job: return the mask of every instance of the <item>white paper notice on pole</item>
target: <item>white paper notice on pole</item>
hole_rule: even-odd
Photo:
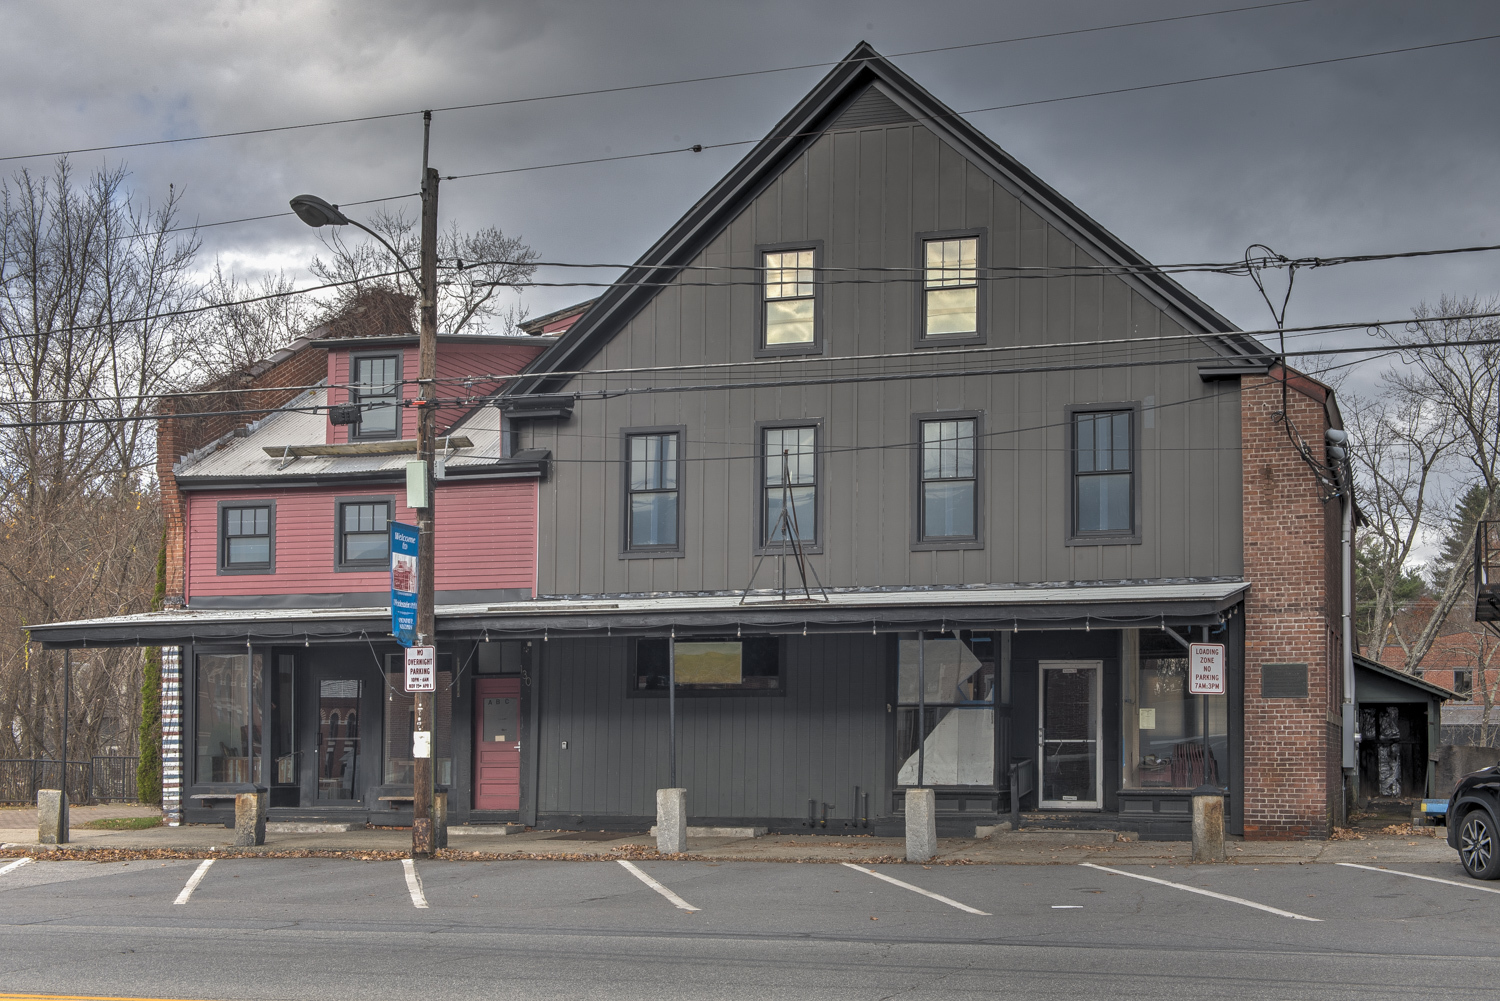
[[[436,692],[435,646],[412,646],[405,649],[405,691],[409,693],[422,692]]]
[[[1225,648],[1224,644],[1194,643],[1190,645],[1189,656],[1190,694],[1218,695],[1225,694],[1224,680],[1225,662]]]

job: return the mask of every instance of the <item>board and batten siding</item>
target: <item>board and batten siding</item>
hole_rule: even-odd
[[[541,495],[539,589],[543,595],[743,589],[754,567],[757,421],[802,419],[823,421],[822,555],[811,557],[820,579],[827,586],[921,585],[1226,576],[1242,573],[1239,400],[1235,381],[1203,383],[1195,369],[1214,354],[1203,340],[1151,340],[1186,332],[1163,307],[1119,277],[1078,275],[1002,279],[987,284],[988,347],[1043,345],[1039,350],[986,351],[942,358],[913,347],[917,285],[909,281],[838,283],[841,272],[824,272],[824,354],[745,369],[664,376],[575,376],[566,392],[755,380],[770,387],[581,398],[570,422],[539,422],[524,430],[522,446],[551,449],[555,464]],[[822,241],[825,267],[919,267],[916,233],[983,227],[990,267],[1096,264],[1034,207],[919,124],[828,132],[786,167],[691,263],[695,265],[755,267],[758,245]],[[597,369],[752,360],[758,336],[760,296],[751,272],[688,271],[654,297],[588,364]],[[1067,545],[1070,467],[1068,404],[1155,403],[1140,420],[1140,545]],[[983,549],[913,551],[912,415],[943,410],[983,411]],[[684,425],[683,557],[621,560],[622,506],[621,427]],[[848,373],[843,356],[894,352],[907,357],[858,363],[860,374],[1055,365],[1084,366],[1071,370],[813,386],[777,386],[778,381]],[[1070,342],[1135,338],[1135,344],[1068,348]],[[725,273],[743,284],[711,289],[695,283],[724,280]]]
[[[245,491],[204,491],[188,493],[187,601],[206,596],[378,592],[389,590],[389,570],[335,572],[335,498],[395,497],[394,520],[415,525],[417,513],[404,505],[404,484]],[[533,589],[535,576],[535,481],[441,484],[436,492],[436,579],[439,590]],[[217,513],[220,502],[275,500],[275,573],[222,575],[217,573]]]
[[[683,697],[678,699],[678,784],[686,790],[691,818],[803,818],[810,800],[829,804],[830,826],[859,816],[860,805],[853,800],[856,785],[869,795],[870,811],[881,814],[891,769],[886,759],[888,637],[842,635],[785,638],[784,696],[746,697]],[[655,816],[655,791],[669,785],[667,699],[627,697],[630,639],[553,640],[546,645],[538,674],[541,693],[539,814],[555,816]]]

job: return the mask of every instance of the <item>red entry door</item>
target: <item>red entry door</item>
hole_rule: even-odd
[[[512,811],[520,809],[520,678],[475,678],[475,762],[474,809]]]

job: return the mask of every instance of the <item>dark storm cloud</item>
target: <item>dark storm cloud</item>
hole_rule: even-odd
[[[1233,6],[1248,2],[803,3],[363,3],[58,3],[9,6],[0,46],[0,155],[199,134],[838,59],[863,37],[887,53]],[[1157,262],[1234,259],[1256,241],[1296,256],[1500,242],[1495,70],[1500,44],[1490,43],[975,115],[975,124],[1141,252]],[[1500,7],[1482,0],[1421,3],[1314,0],[1306,4],[1070,37],[907,57],[897,63],[953,108],[962,110],[1500,32]],[[433,162],[446,173],[463,173],[760,137],[825,71],[805,71],[441,114],[433,131]],[[420,119],[409,118],[73,157],[79,168],[125,159],[140,196],[160,197],[170,182],[185,190],[188,214],[204,222],[282,210],[290,194],[309,190],[341,202],[414,191],[420,158]],[[738,148],[450,182],[443,187],[443,214],[468,226],[495,224],[524,236],[551,260],[633,260],[748,148]],[[1500,291],[1500,255],[1359,266],[1300,275],[1289,320],[1298,322],[1405,315],[1419,300]],[[315,244],[305,227],[287,219],[203,231],[204,248],[245,269],[300,265]],[[1247,280],[1188,276],[1183,281],[1244,327],[1262,327],[1269,316]],[[531,295],[533,313],[591,293],[556,289]],[[3,165],[48,170],[46,160]]]

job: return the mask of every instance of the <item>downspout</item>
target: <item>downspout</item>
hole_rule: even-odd
[[[1339,495],[1341,506],[1341,586],[1342,596],[1341,623],[1343,663],[1342,740],[1342,765],[1345,789],[1343,801],[1346,806],[1353,786],[1356,765],[1355,744],[1356,720],[1353,611],[1354,591],[1353,539],[1354,525],[1354,511],[1352,473],[1347,457],[1348,433],[1342,430],[1330,428],[1324,432],[1329,454],[1338,467],[1340,484]]]

